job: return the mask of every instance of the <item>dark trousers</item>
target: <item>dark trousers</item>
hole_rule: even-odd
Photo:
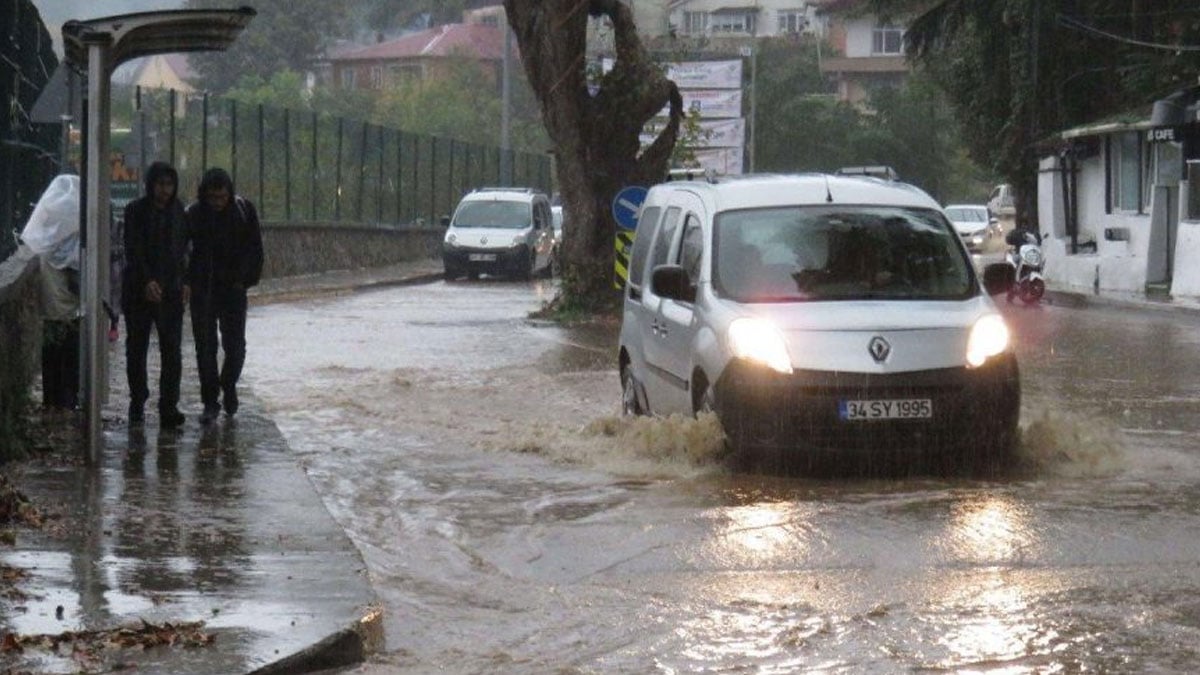
[[[220,392],[235,389],[244,365],[246,350],[245,332],[247,309],[247,298],[245,289],[218,288],[209,293],[194,294],[191,303],[191,315],[201,387],[201,397],[206,409],[218,408]],[[217,364],[218,346],[224,351],[224,359],[219,371]]]
[[[147,357],[151,328],[157,331],[161,360],[158,410],[176,410],[180,398],[181,362],[181,348],[183,309],[181,301],[154,303],[139,301],[130,303],[124,308],[126,323],[126,370],[130,393],[131,407],[142,408],[149,396],[147,377]]]
[[[80,365],[79,361],[80,331],[78,321],[47,321],[43,323],[44,333],[41,353],[43,405],[49,408],[74,409],[78,404]]]

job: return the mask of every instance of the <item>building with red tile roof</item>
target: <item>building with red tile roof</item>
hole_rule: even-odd
[[[496,82],[502,65],[504,44],[503,32],[497,25],[478,24],[447,24],[366,46],[344,48],[329,56],[324,70],[331,86],[347,89],[382,89],[395,87],[404,82],[425,80],[435,78],[446,69],[462,62],[477,62]]]

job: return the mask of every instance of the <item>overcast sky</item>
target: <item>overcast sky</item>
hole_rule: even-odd
[[[184,0],[33,0],[56,44],[56,50],[61,56],[61,25],[72,18],[82,20],[134,12],[175,9],[183,8]]]

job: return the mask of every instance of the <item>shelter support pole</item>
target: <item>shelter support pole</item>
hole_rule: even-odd
[[[111,40],[107,35],[87,42],[88,72],[87,185],[85,211],[86,215],[85,250],[82,296],[82,334],[85,349],[84,384],[85,418],[87,437],[85,461],[91,466],[99,463],[103,446],[102,409],[108,395],[107,330],[102,303],[108,294],[110,247],[110,206],[109,139],[110,101],[109,56]]]

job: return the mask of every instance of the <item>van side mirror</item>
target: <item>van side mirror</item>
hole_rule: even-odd
[[[675,265],[664,265],[654,268],[651,279],[651,288],[654,294],[664,298],[691,303],[695,300],[696,290],[691,284],[689,276],[682,266]]]
[[[1007,293],[1013,283],[1014,269],[1009,263],[992,263],[985,267],[983,273],[983,285],[986,292],[990,295],[996,295]]]

